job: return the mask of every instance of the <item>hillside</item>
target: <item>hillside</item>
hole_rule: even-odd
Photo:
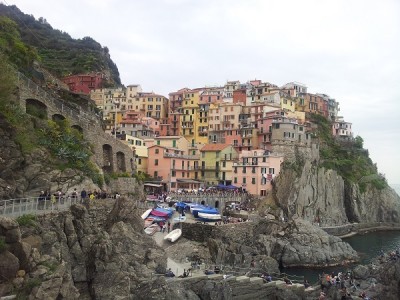
[[[55,29],[41,16],[37,21],[34,16],[25,14],[18,9],[15,5],[9,6],[0,3],[0,17],[6,17],[14,21],[17,25],[22,42],[35,50],[44,68],[48,70],[56,76],[61,77],[73,74],[86,73],[91,71],[104,72],[109,79],[106,86],[115,86],[121,84],[118,68],[111,58],[107,47],[103,47],[97,42],[88,36],[81,39],[73,39],[68,33]],[[0,28],[0,36],[2,37],[10,31],[2,25]],[[0,48],[4,45],[1,43]]]

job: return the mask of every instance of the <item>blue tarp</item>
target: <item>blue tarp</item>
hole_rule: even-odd
[[[229,190],[237,189],[239,188],[233,185],[226,185],[228,186],[221,184],[220,184],[216,186],[218,189]]]

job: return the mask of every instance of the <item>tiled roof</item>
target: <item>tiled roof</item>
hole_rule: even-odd
[[[207,144],[199,151],[220,151],[224,149],[230,145],[228,144]]]

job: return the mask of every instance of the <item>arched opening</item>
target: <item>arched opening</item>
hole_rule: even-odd
[[[117,157],[116,155],[117,161],[117,172],[126,172],[125,155],[123,152],[119,151],[118,153],[117,151]]]
[[[103,148],[103,169],[104,173],[108,173],[109,174],[113,172],[113,159],[112,150],[112,146],[108,144],[104,144],[102,148]]]
[[[66,119],[65,118],[63,115],[59,114],[55,114],[52,116],[52,120],[56,122],[60,122]]]
[[[26,99],[26,113],[38,118],[44,120],[48,118],[47,110],[47,106],[43,103],[38,100],[34,99]]]
[[[205,201],[203,199],[201,202],[201,205],[205,205]]]
[[[219,208],[219,201],[217,201],[219,200],[215,201],[215,208]]]
[[[78,125],[73,125],[70,127],[78,131],[79,133],[83,135],[83,128]]]

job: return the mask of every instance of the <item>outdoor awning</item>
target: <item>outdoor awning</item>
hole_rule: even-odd
[[[153,187],[162,187],[162,185],[160,184],[144,183],[144,186]]]
[[[177,179],[176,181],[179,183],[188,183],[201,184],[201,182],[199,181],[194,180],[190,179]]]

